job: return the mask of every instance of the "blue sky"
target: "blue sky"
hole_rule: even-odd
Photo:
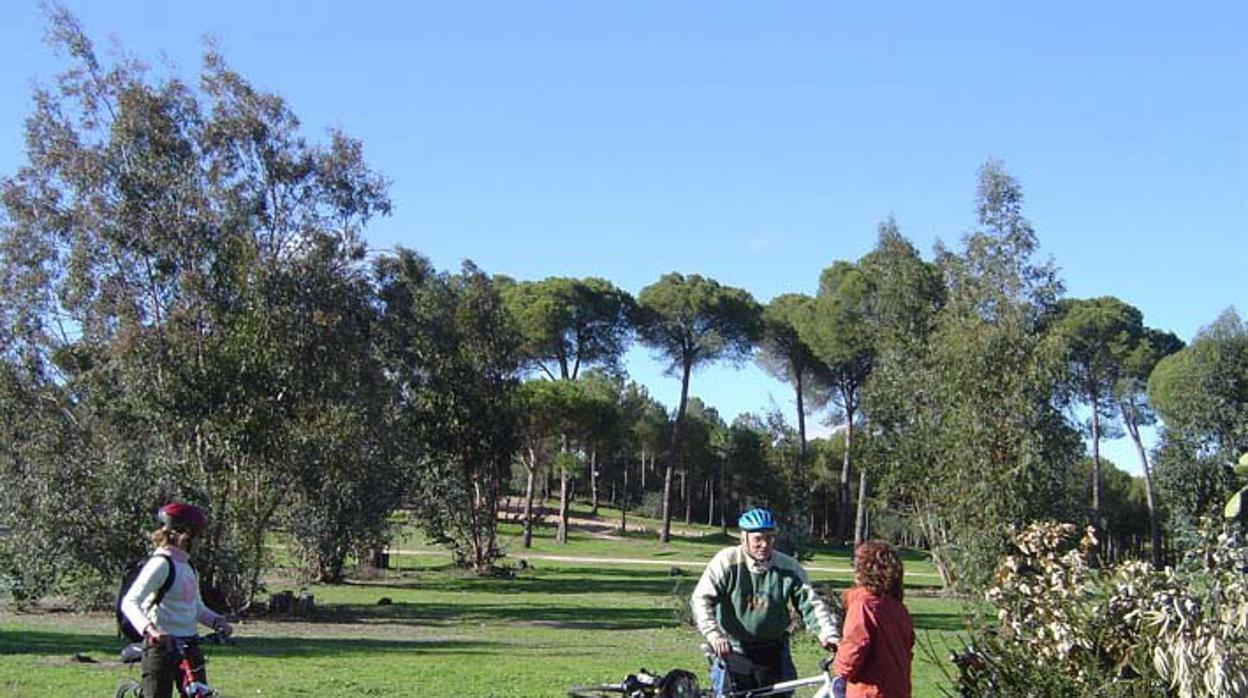
[[[782,292],[814,293],[820,271],[837,259],[855,260],[872,247],[877,223],[890,215],[927,256],[938,239],[954,247],[972,225],[976,169],[990,157],[1001,159],[1025,189],[1025,211],[1073,297],[1113,295],[1142,309],[1146,323],[1189,339],[1229,305],[1248,313],[1248,8],[1244,2],[892,3],[882,8],[836,3],[589,2],[435,3],[248,2],[170,3],[68,1],[105,55],[114,41],[158,71],[190,78],[198,69],[203,35],[214,35],[229,62],[257,86],[283,94],[315,140],[336,127],[363,141],[368,162],[391,179],[395,212],[366,233],[373,248],[412,247],[447,269],[468,257],[487,270],[529,280],[551,275],[605,277],[634,294],[667,271],[695,272],[747,289],[763,302]],[[44,21],[36,3],[18,1],[0,8],[0,172],[11,173],[23,160],[22,132],[32,81],[49,83],[62,64],[41,41]],[[695,373],[692,390],[726,416],[778,407],[791,414],[791,390],[752,367],[723,367]],[[679,387],[642,348],[629,354],[630,373],[672,405]],[[1105,450],[1121,467],[1139,469],[1123,439]]]

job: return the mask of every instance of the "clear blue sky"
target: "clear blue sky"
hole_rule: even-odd
[[[839,259],[855,260],[872,247],[877,223],[889,215],[926,255],[938,239],[956,248],[973,221],[976,168],[997,157],[1025,188],[1027,213],[1073,297],[1113,295],[1142,309],[1146,323],[1189,339],[1230,305],[1248,314],[1248,8],[1245,2],[892,3],[881,10],[851,3],[569,2],[110,2],[70,0],[103,55],[115,39],[131,54],[189,79],[198,69],[203,35],[215,35],[229,62],[256,85],[285,96],[313,139],[335,126],[362,140],[369,163],[393,180],[394,215],[367,231],[372,247],[408,246],[448,269],[468,257],[488,271],[530,280],[551,275],[606,277],[634,294],[667,271],[696,272],[748,290],[763,302],[782,292],[814,293],[820,270]],[[23,159],[22,129],[32,80],[49,83],[62,64],[41,42],[44,22],[35,1],[15,0],[0,8],[0,172],[11,173]],[[791,414],[790,389],[749,367],[712,367],[695,375],[692,389],[728,418],[775,404]],[[641,348],[628,360],[631,374],[671,405],[678,387]],[[1138,469],[1125,439],[1106,451],[1121,466]]]

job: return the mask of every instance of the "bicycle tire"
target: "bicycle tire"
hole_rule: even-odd
[[[125,679],[118,684],[115,690],[114,698],[142,698],[142,688],[140,683],[132,679]]]
[[[625,689],[620,683],[612,683],[608,684],[604,683],[569,687],[567,694],[569,698],[610,698],[625,695]]]

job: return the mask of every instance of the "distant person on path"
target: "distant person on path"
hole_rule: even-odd
[[[170,698],[176,676],[178,656],[173,643],[173,637],[185,640],[187,654],[193,665],[201,668],[197,673],[197,680],[205,683],[203,655],[196,641],[198,623],[202,623],[228,636],[233,630],[226,618],[205,606],[201,597],[197,575],[189,562],[192,543],[201,534],[207,523],[204,513],[195,506],[174,502],[160,508],[157,515],[160,527],[150,535],[157,549],[141,570],[121,600],[121,609],[130,623],[144,635],[144,646],[141,667],[143,696],[153,698]],[[174,581],[157,604],[150,603],[171,573]]]
[[[838,620],[812,587],[804,570],[794,558],[773,549],[777,525],[773,513],[766,509],[750,509],[739,518],[741,544],[720,550],[708,564],[693,592],[691,604],[696,624],[714,654],[725,661],[735,689],[757,688],[797,677],[789,646],[790,607],[795,608],[826,650],[833,651],[839,639]]]
[[[844,593],[845,621],[843,635],[831,670],[835,677],[834,696],[849,698],[911,698],[911,667],[915,637],[912,620],[903,602],[903,563],[894,548],[885,541],[871,540],[858,545],[854,555],[855,586]]]

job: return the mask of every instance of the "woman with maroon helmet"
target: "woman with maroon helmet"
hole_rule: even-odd
[[[202,654],[197,643],[197,623],[202,623],[228,636],[233,629],[223,616],[205,606],[200,595],[198,576],[189,561],[192,542],[206,527],[206,517],[199,507],[172,501],[160,508],[157,515],[160,527],[150,535],[157,550],[144,566],[121,600],[121,608],[129,622],[144,635],[144,648],[141,666],[143,696],[151,698],[171,698],[178,658],[172,638],[184,640],[188,659],[198,668],[197,680],[205,682]],[[152,603],[171,573],[174,581],[157,603]]]

